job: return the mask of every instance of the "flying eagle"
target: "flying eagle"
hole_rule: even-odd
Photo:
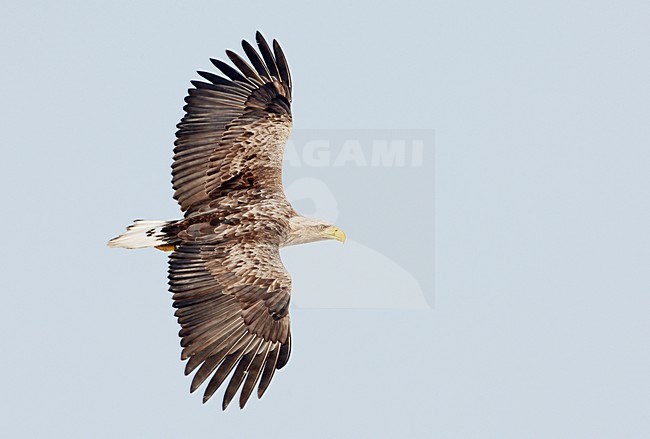
[[[185,375],[195,372],[189,391],[194,391],[209,378],[203,397],[205,403],[233,372],[224,394],[222,408],[225,409],[240,388],[239,405],[243,408],[257,384],[258,398],[264,394],[276,370],[286,366],[291,350],[291,337],[289,311],[291,279],[278,254],[281,247],[329,239],[345,242],[345,233],[324,221],[303,217],[294,210],[283,192],[281,175],[284,146],[291,131],[292,80],[284,53],[275,39],[271,48],[258,31],[255,38],[259,52],[245,40],[241,43],[249,62],[232,51],[225,51],[235,68],[217,59],[210,60],[223,76],[201,71],[197,72],[206,81],[193,81],[185,99],[184,116],[177,127],[172,170],[174,196],[184,214],[184,219],[169,221],[136,220],[123,234],[109,241],[108,246],[134,249],[152,247],[169,252],[169,288],[179,324],[182,350],[181,359],[186,360]]]

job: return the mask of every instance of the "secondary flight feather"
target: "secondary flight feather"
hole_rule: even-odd
[[[245,40],[241,43],[248,61],[230,50],[225,52],[234,67],[220,60],[210,59],[221,74],[198,71],[203,80],[193,82],[185,101],[185,114],[177,128],[172,169],[174,196],[184,214],[184,219],[168,221],[137,220],[121,235],[108,242],[109,247],[138,248],[154,247],[171,253],[169,259],[169,284],[176,316],[181,327],[181,359],[186,360],[185,375],[194,373],[190,391],[194,391],[206,382],[203,399],[204,403],[230,378],[224,392],[222,408],[226,408],[239,390],[239,405],[242,409],[257,386],[258,398],[266,391],[276,370],[285,366],[291,353],[291,336],[289,310],[291,279],[280,260],[280,247],[330,239],[345,241],[345,234],[336,227],[323,221],[304,217],[295,211],[285,197],[281,179],[284,147],[291,130],[292,79],[284,53],[276,40],[270,46],[258,31],[256,35],[257,50]]]

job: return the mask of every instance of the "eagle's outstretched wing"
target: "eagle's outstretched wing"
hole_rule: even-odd
[[[288,309],[290,296],[291,280],[280,259],[277,244],[241,240],[209,244],[180,244],[170,256],[169,280],[180,328],[182,359],[188,359],[185,371],[186,375],[198,368],[191,385],[192,392],[211,376],[203,397],[204,402],[210,398],[231,372],[235,370],[225,391],[222,406],[224,410],[241,386],[242,390],[239,399],[240,408],[245,405],[255,386],[259,382],[257,393],[260,398],[265,391],[275,371],[285,365],[290,355],[291,341]]]
[[[210,203],[216,203],[222,197],[235,190],[261,187],[281,190],[281,169],[283,150],[291,128],[291,113],[290,109],[292,82],[286,59],[278,43],[274,40],[271,48],[258,31],[256,37],[259,53],[246,41],[242,41],[242,46],[251,64],[231,51],[225,52],[237,69],[219,60],[211,59],[213,63],[227,78],[212,73],[197,72],[209,82],[192,81],[194,88],[189,89],[185,108],[186,114],[178,125],[172,168],[174,195],[187,217],[196,212],[211,210]]]
[[[282,193],[281,170],[284,145],[291,130],[291,78],[285,57],[277,41],[273,41],[272,50],[259,32],[256,36],[259,53],[245,40],[241,44],[251,64],[232,52],[226,52],[236,69],[219,60],[210,60],[227,78],[210,73],[198,72],[209,82],[195,81],[186,100],[185,115],[178,126],[172,169],[174,194],[185,214],[187,228],[178,234],[179,241],[170,257],[169,282],[181,331],[182,359],[187,361],[185,374],[196,371],[191,386],[193,392],[210,377],[203,400],[207,401],[232,372],[223,400],[224,409],[241,387],[240,406],[244,406],[258,382],[258,397],[264,393],[276,369],[283,367],[289,359],[291,342],[288,310],[291,281],[280,259],[279,250],[283,229],[291,210]]]

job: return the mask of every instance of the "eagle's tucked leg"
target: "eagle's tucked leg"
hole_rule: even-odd
[[[155,248],[164,252],[171,252],[175,250],[175,245],[173,244],[165,244],[163,245],[155,246]]]

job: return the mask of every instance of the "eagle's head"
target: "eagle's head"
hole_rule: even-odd
[[[289,222],[289,232],[285,241],[284,246],[296,245],[329,239],[333,239],[341,242],[345,242],[346,236],[344,232],[335,226],[323,220],[313,219],[300,216],[293,216]]]

